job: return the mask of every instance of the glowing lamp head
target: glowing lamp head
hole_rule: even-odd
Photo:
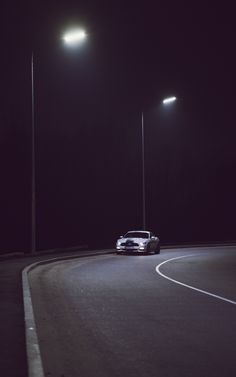
[[[168,104],[173,102],[177,100],[178,99],[174,96],[170,97],[169,97],[165,99],[161,102],[163,102],[163,104]]]
[[[85,40],[86,36],[86,34],[84,30],[80,29],[75,29],[68,31],[65,35],[64,33],[63,39],[65,43],[71,46],[75,46],[79,44]]]

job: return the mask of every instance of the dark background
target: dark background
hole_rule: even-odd
[[[147,217],[147,226],[158,235],[163,243],[182,242],[227,241],[236,239],[235,222],[236,200],[235,159],[235,40],[234,11],[226,2],[212,6],[199,2],[154,1],[134,2],[68,1],[13,2],[2,6],[1,71],[1,122],[0,126],[1,162],[0,251],[29,250],[31,239],[31,56],[34,52],[35,89],[36,171],[37,250],[86,244],[90,247],[112,247],[117,237],[128,230],[142,228],[141,114],[144,110]],[[88,35],[86,42],[76,50],[63,45],[62,34],[72,24],[84,27]],[[165,108],[160,102],[168,95],[177,95],[178,101]]]

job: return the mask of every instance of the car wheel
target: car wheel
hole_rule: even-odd
[[[159,254],[160,252],[160,245],[159,242],[154,252],[155,254]]]

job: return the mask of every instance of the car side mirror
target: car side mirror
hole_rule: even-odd
[[[121,238],[123,238],[123,236],[118,237]]]

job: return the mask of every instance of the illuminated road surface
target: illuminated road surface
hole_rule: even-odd
[[[124,256],[108,255],[60,262],[39,267],[30,273],[33,301],[43,363],[46,376],[59,377],[122,377],[227,377],[236,375],[236,247],[218,247],[216,248],[200,248],[168,250],[161,251],[161,255],[139,256]],[[163,277],[157,272],[156,265],[169,260],[158,268]],[[188,255],[186,258],[170,259]]]

